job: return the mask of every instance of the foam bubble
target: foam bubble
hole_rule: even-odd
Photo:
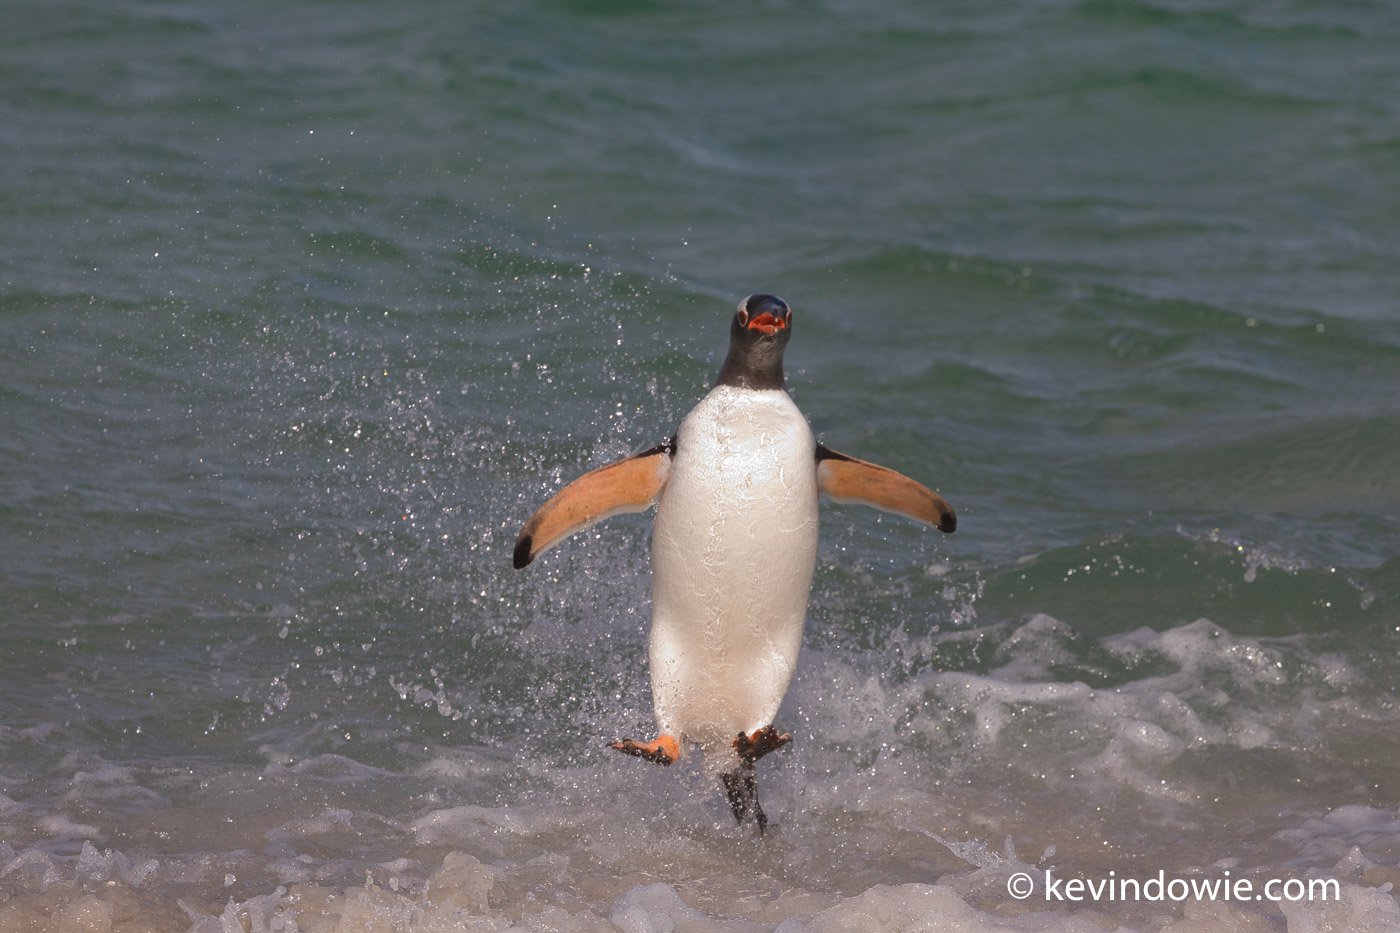
[[[51,836],[63,838],[99,838],[103,832],[95,825],[77,822],[62,814],[49,814],[38,819],[36,825],[39,830]]]
[[[1292,827],[1278,831],[1273,838],[1294,850],[1299,863],[1312,865],[1362,858],[1363,851],[1370,858],[1383,858],[1392,864],[1400,861],[1400,810],[1354,805],[1343,805],[1317,817],[1309,817]]]
[[[1387,884],[1380,888],[1355,885],[1342,885],[1340,899],[1333,901],[1282,901],[1277,905],[1285,916],[1290,933],[1323,933],[1334,930],[1357,931],[1387,931],[1400,929],[1400,907]]]
[[[736,924],[721,925],[697,910],[686,905],[674,888],[668,884],[658,883],[630,889],[618,899],[610,916],[611,922],[627,933],[668,933],[679,928],[719,930],[723,928],[736,929]]]

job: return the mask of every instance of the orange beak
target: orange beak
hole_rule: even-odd
[[[771,312],[763,312],[753,317],[747,324],[747,328],[751,330],[757,330],[766,335],[772,335],[789,327],[786,319]]]

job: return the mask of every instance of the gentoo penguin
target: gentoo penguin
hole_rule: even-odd
[[[772,724],[797,662],[817,550],[819,492],[838,502],[858,502],[905,515],[952,533],[957,525],[954,512],[940,495],[898,472],[833,451],[817,443],[806,420],[786,391],[782,357],[791,335],[793,312],[781,298],[761,293],[742,300],[731,322],[729,351],[713,388],[686,417],[670,441],[582,476],[554,495],[525,524],[514,547],[514,566],[521,569],[561,539],[609,516],[658,506],[652,539],[653,593],[650,664],[658,737],[646,743],[624,738],[610,747],[667,766],[692,743],[721,765],[723,785],[737,822],[752,812],[761,836],[768,821],[758,802],[753,765],[760,757],[792,740]]]

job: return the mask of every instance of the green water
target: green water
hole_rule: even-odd
[[[1249,11],[1211,3],[771,4],[740,11],[714,4],[122,3],[11,5],[0,42],[0,829],[0,927],[76,926],[81,908],[116,929],[202,929],[296,914],[301,929],[368,929],[373,906],[404,929],[430,928],[433,890],[457,891],[474,922],[580,930],[668,918],[715,925],[871,927],[858,911],[888,884],[889,928],[1016,915],[1003,876],[1021,864],[1101,876],[1111,869],[1345,879],[1350,929],[1400,917],[1382,883],[1400,880],[1395,649],[1400,635],[1400,279],[1400,17],[1387,3],[1280,3]],[[827,503],[805,655],[781,717],[799,736],[763,776],[777,836],[754,849],[698,767],[652,772],[608,755],[606,741],[649,729],[647,515],[612,519],[516,574],[509,555],[522,520],[568,478],[666,438],[714,378],[735,301],[758,290],[783,295],[796,311],[789,388],[823,442],[936,485],[959,511],[959,531],[948,539],[887,515]],[[1200,906],[1218,924],[1315,922],[1320,906]],[[1181,905],[1106,904],[1100,916],[1137,930],[1183,917]],[[1071,904],[1048,906],[1047,926],[1088,922]]]

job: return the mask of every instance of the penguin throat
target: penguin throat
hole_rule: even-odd
[[[759,344],[746,345],[731,344],[728,354],[716,380],[716,384],[751,389],[782,389],[785,385],[782,346]]]

